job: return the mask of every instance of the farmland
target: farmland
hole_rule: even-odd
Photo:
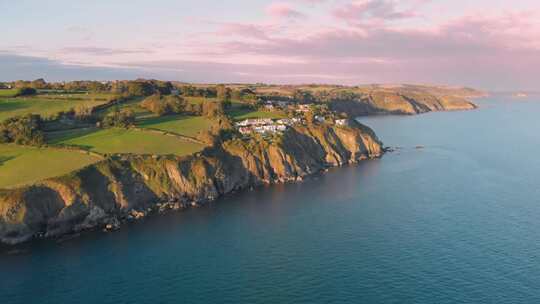
[[[191,137],[196,137],[199,132],[205,130],[209,129],[211,125],[211,120],[205,117],[198,116],[172,115],[171,116],[157,117],[153,117],[146,119],[141,120],[138,124],[139,127],[147,128],[156,129]]]
[[[278,119],[287,117],[288,116],[284,113],[280,111],[267,111],[244,109],[239,109],[237,110],[233,110],[229,112],[229,115],[235,120],[241,120],[255,118],[265,118]]]
[[[98,157],[75,151],[64,150],[52,148],[43,148],[20,146],[8,144],[0,144],[0,188],[8,188],[33,183],[48,178],[65,174],[88,165],[96,162],[100,160]]]
[[[201,150],[205,147],[199,144],[183,140],[170,136],[159,134],[154,132],[129,129],[112,128],[110,129],[97,130],[93,132],[85,130],[68,134],[53,142],[62,145],[76,146],[99,153],[106,154],[126,153],[141,154],[150,154],[165,155],[172,154],[180,156],[190,154]]]
[[[94,107],[106,103],[108,99],[102,98],[93,98],[85,95],[86,98],[52,98],[40,96],[30,97],[4,98],[0,98],[0,122],[10,117],[28,114],[38,114],[45,118],[50,117],[62,111],[68,111],[80,105],[83,105],[87,107]]]
[[[1,89],[0,92],[0,98],[10,97],[14,97],[20,91],[16,89]]]

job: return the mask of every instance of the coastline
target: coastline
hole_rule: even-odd
[[[37,239],[69,237],[93,230],[113,231],[120,228],[124,223],[138,220],[150,215],[196,207],[228,194],[263,185],[293,182],[301,182],[304,178],[318,174],[332,167],[354,164],[367,159],[381,157],[385,151],[382,144],[371,129],[358,123],[355,127],[313,126],[296,128],[285,134],[282,142],[269,144],[262,142],[226,142],[189,157],[124,156],[108,159],[62,177],[49,179],[39,184],[20,188],[0,191],[0,241],[6,245],[13,245]]]

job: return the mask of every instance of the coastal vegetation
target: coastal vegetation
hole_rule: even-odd
[[[207,130],[212,126],[212,121],[210,118],[202,116],[174,115],[159,117],[152,117],[145,119],[141,119],[136,125],[143,128],[155,129],[191,137],[195,137],[203,131]]]
[[[201,150],[204,145],[149,131],[119,128],[108,128],[110,129],[98,130],[94,132],[72,133],[55,142],[56,144],[70,146],[74,146],[78,147],[102,154],[123,154],[123,153],[159,155],[173,154],[179,156],[184,155],[188,155]]]
[[[62,175],[91,164],[102,159],[94,155],[62,149],[52,148],[42,148],[9,144],[0,144],[0,188],[11,188],[40,181],[49,178]]]

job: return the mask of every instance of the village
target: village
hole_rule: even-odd
[[[311,104],[298,104],[293,102],[280,100],[267,100],[262,102],[263,106],[262,106],[265,111],[285,111],[290,113],[292,117],[279,119],[263,118],[255,118],[247,119],[237,122],[235,125],[238,130],[242,135],[247,136],[254,133],[265,135],[278,134],[282,133],[292,126],[299,125],[304,125],[308,122],[305,117],[308,113],[312,112],[313,108]],[[335,119],[321,115],[312,115],[313,122],[320,123],[328,122],[338,126],[349,126],[350,123],[348,119]]]

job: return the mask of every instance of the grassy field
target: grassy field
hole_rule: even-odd
[[[200,104],[204,102],[205,101],[210,101],[214,102],[217,101],[217,98],[213,98],[199,97],[184,97],[187,102],[193,104]]]
[[[156,117],[141,120],[137,125],[144,128],[149,128],[161,130],[179,134],[192,137],[196,137],[199,132],[205,130],[209,129],[212,123],[211,120],[205,117],[199,116],[171,115],[172,116]]]
[[[63,130],[59,131],[47,132],[45,133],[45,137],[48,144],[61,144],[66,141],[79,137],[97,132],[100,130],[94,127],[90,128],[83,128]]]
[[[74,151],[49,148],[39,148],[0,144],[0,188],[8,188],[36,182],[48,178],[62,175],[96,162],[101,160],[97,157]]]
[[[135,97],[128,100],[120,104],[109,107],[96,113],[101,117],[103,117],[111,113],[117,109],[122,110],[132,110],[135,114],[137,119],[144,118],[154,115],[151,112],[141,107],[140,104],[144,98],[139,97]]]
[[[67,133],[62,136],[52,140],[52,143],[79,146],[86,149],[100,153],[112,154],[119,153],[150,154],[167,155],[167,154],[186,155],[202,150],[204,147],[201,145],[173,137],[150,132],[127,129],[118,129],[106,129],[94,131],[85,130],[71,131],[71,133]]]
[[[18,92],[18,90],[16,89],[0,89],[0,98],[3,97],[14,97]]]
[[[37,98],[43,99],[66,100],[99,100],[106,101],[114,98],[117,94],[109,93],[65,93],[61,94],[53,93],[41,93],[35,96]]]
[[[233,110],[228,113],[235,121],[254,118],[269,118],[274,119],[287,118],[286,114],[280,111],[257,111],[246,109],[243,109],[239,110]]]
[[[49,117],[61,111],[67,111],[79,105],[84,104],[91,107],[106,103],[105,99],[77,99],[73,100],[65,99],[48,99],[36,97],[19,97],[17,98],[0,98],[0,121],[4,120],[10,117],[28,114],[39,114],[44,117]]]

